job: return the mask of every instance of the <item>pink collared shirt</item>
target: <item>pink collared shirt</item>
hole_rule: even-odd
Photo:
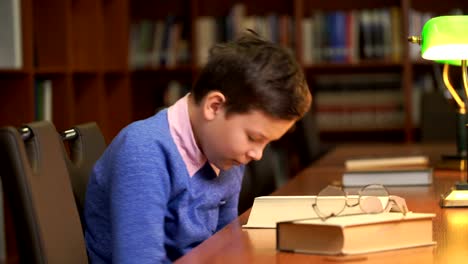
[[[189,93],[168,108],[168,121],[171,135],[182,158],[186,166],[189,176],[192,177],[207,161],[207,159],[198,146],[195,140],[190,120],[188,109],[188,99]],[[219,175],[219,169],[211,164],[212,167],[217,175]]]

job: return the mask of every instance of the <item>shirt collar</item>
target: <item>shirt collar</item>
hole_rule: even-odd
[[[198,146],[195,140],[188,110],[188,99],[189,93],[168,108],[168,121],[171,135],[185,164],[190,177],[192,177],[199,170],[200,170],[207,161],[207,159]],[[221,172],[217,167],[212,164],[210,164],[217,176]]]

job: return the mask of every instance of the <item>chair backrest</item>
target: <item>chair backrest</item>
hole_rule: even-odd
[[[101,131],[97,124],[93,122],[81,124],[61,133],[63,139],[68,145],[70,153],[69,156],[64,148],[64,156],[67,166],[72,186],[76,204],[81,218],[82,218],[86,191],[89,176],[94,165],[106,148],[106,143]]]
[[[267,195],[271,194],[273,192],[286,181],[287,173],[286,165],[282,156],[283,153],[272,145],[269,145],[264,149],[262,160],[250,162],[246,167],[242,183],[241,191],[239,196],[238,213],[241,214],[252,206],[254,201],[255,197]]]
[[[66,165],[63,157],[60,139],[54,126],[50,122],[41,121],[28,124],[23,128],[21,134],[15,127],[6,127],[0,128],[0,163],[2,168],[0,173],[6,198],[10,202],[9,206],[14,223],[18,251],[21,263],[88,263],[84,238],[81,228],[79,215],[76,208]]]
[[[318,124],[317,123],[315,111],[312,109],[306,113],[303,118],[296,123],[296,128],[292,136],[295,142],[293,143],[297,148],[301,165],[301,167],[305,167],[309,165],[321,157],[333,147],[325,144],[320,140]]]

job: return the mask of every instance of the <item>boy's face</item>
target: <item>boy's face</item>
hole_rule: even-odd
[[[222,102],[206,109],[209,113],[204,116],[208,117],[201,129],[199,137],[202,150],[209,161],[221,170],[226,170],[236,165],[246,164],[253,160],[257,160],[261,159],[263,151],[267,144],[278,139],[286,133],[294,124],[295,120],[285,120],[273,118],[259,111],[253,111],[243,114],[232,114],[226,118],[224,104]]]

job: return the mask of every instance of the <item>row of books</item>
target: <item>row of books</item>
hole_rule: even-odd
[[[242,12],[238,12],[236,16],[218,17],[206,16],[198,17],[195,22],[197,35],[196,52],[195,60],[197,65],[204,65],[208,57],[210,47],[216,43],[231,40],[233,36],[237,36],[247,29],[253,30],[264,38],[273,42],[278,43],[292,51],[294,46],[294,25],[292,17],[288,15],[283,15],[271,14],[267,16],[244,16]],[[233,30],[234,22],[238,23]]]
[[[188,38],[188,26],[174,16],[170,15],[164,20],[158,20],[154,21],[148,20],[143,20],[132,23],[130,30],[130,35],[129,44],[130,50],[129,54],[130,68],[135,69],[149,67],[158,67],[163,66],[171,68],[179,65],[188,64],[190,60],[190,54]]]
[[[396,61],[400,61],[402,50],[402,36],[401,13],[399,8],[395,7],[390,8],[324,12],[322,11],[314,11],[311,16],[303,19],[302,24],[303,58],[305,64],[309,64],[325,62],[351,63],[355,63],[361,60],[378,59],[383,59]]]
[[[303,58],[304,64],[311,64],[325,62],[357,63],[361,60],[374,59],[384,59],[397,62],[401,60],[402,52],[402,43],[406,36],[402,36],[403,28],[401,10],[399,7],[389,7],[389,8],[326,12],[320,11],[314,11],[310,17],[306,17],[301,21],[302,25],[302,38]],[[408,30],[409,35],[420,36],[423,25],[430,19],[436,15],[431,12],[426,12],[410,9],[409,14]],[[409,55],[412,60],[420,60],[420,49],[419,45],[409,44]],[[459,14],[459,10],[453,10],[452,14]]]
[[[352,75],[323,75],[317,78],[315,85],[315,107],[318,127],[321,131],[340,130],[371,129],[389,129],[402,127],[404,123],[404,100],[403,93],[401,89],[401,76],[398,74],[354,74]]]
[[[400,129],[403,127],[405,118],[403,110],[400,108],[374,108],[372,109],[348,109],[336,111],[323,111],[318,113],[317,117],[317,121],[320,131],[345,131],[383,129]]]
[[[339,63],[357,63],[362,60],[386,60],[400,62],[402,55],[402,44],[406,36],[402,36],[403,29],[401,9],[397,6],[388,8],[325,12],[320,10],[313,11],[311,16],[305,17],[301,22],[302,47],[303,61],[306,65],[326,62]],[[290,15],[270,13],[264,16],[247,16],[246,4],[238,3],[233,5],[228,14],[222,17],[206,16],[197,17],[195,21],[196,47],[194,60],[197,65],[202,65],[206,63],[209,51],[213,44],[232,40],[247,29],[252,29],[266,39],[282,45],[293,51],[295,46],[294,20]],[[188,22],[169,14],[164,20],[148,20],[134,21],[131,26],[130,33],[130,68],[155,67],[163,66],[174,67],[183,64],[189,64],[191,60],[190,35],[190,26]],[[423,12],[411,9],[409,13],[409,35],[421,35],[422,25],[435,14],[428,12]],[[416,45],[409,45],[409,55],[414,60],[420,60],[420,47]]]

